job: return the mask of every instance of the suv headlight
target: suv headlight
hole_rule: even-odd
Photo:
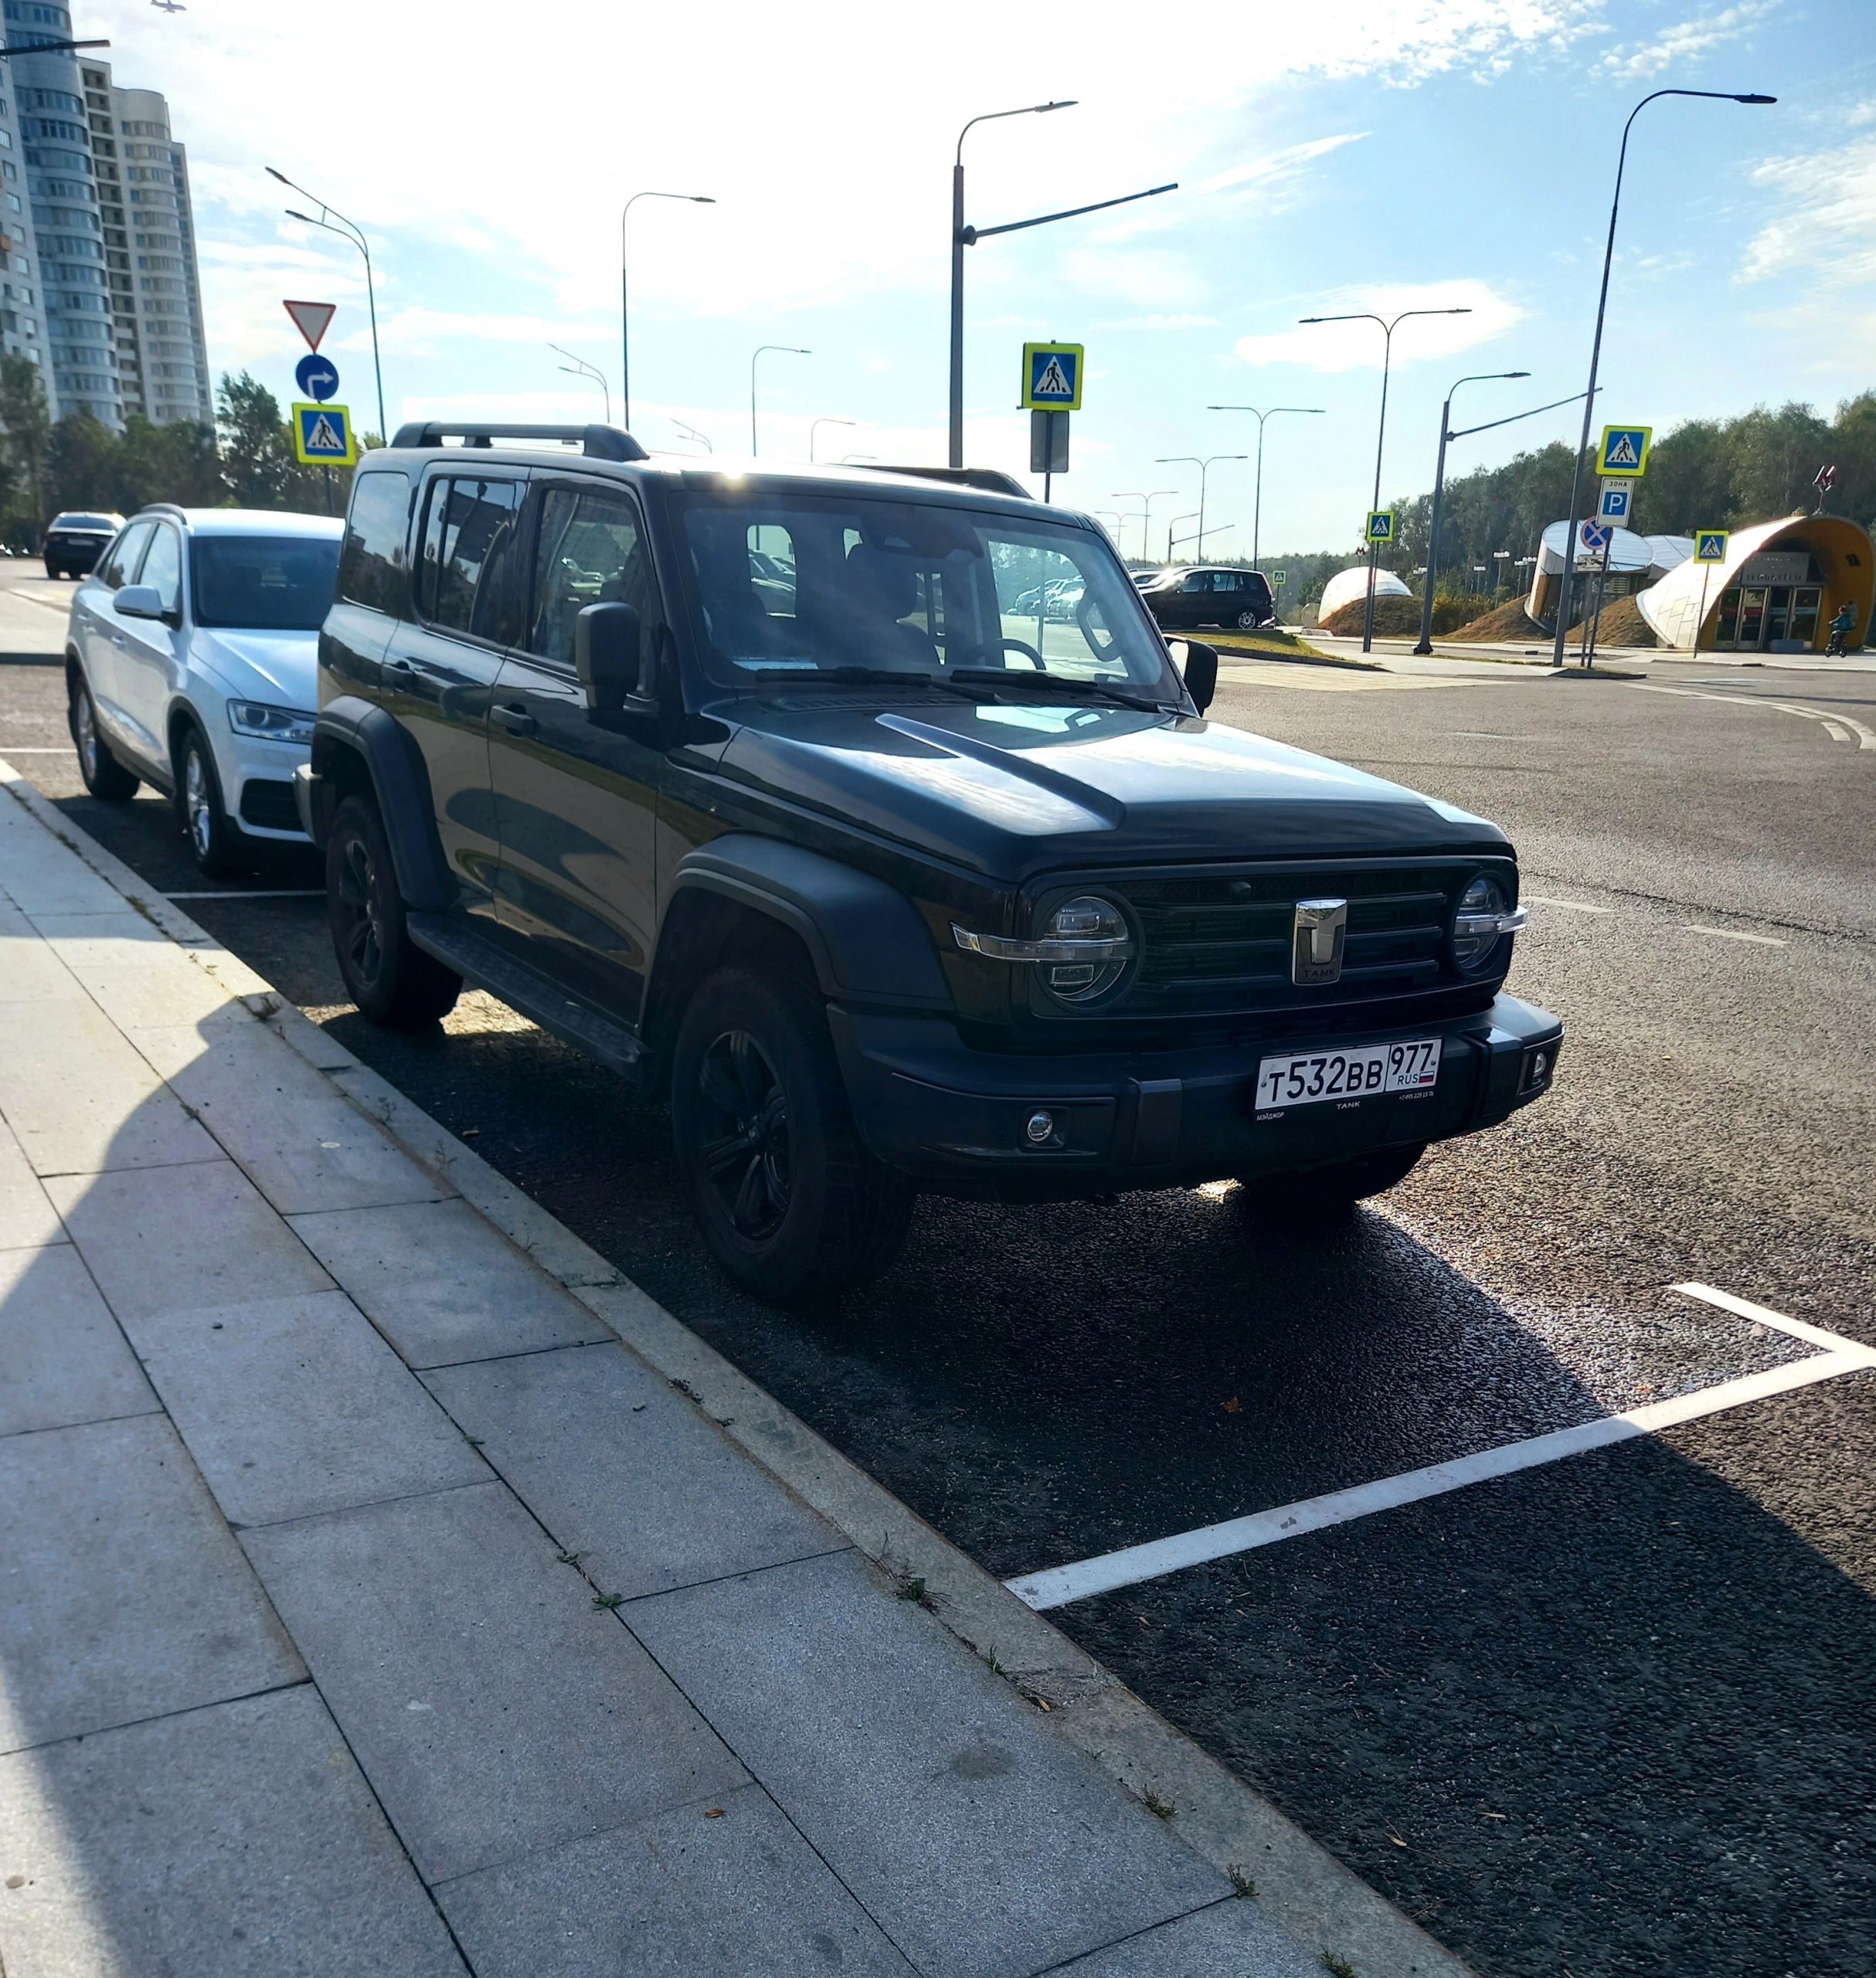
[[[1058,1000],[1077,1004],[1093,1001],[1113,990],[1133,964],[1138,949],[1124,913],[1117,903],[1096,893],[1076,895],[1054,907],[1035,939],[1023,940],[977,933],[953,923],[953,937],[960,949],[1002,960],[1037,965],[1043,985]]]
[[[1509,906],[1507,892],[1500,881],[1488,874],[1480,874],[1473,879],[1462,894],[1453,917],[1451,940],[1453,960],[1461,972],[1477,973],[1491,959],[1502,939],[1521,930],[1529,920],[1528,909]]]
[[[231,726],[236,733],[309,746],[313,738],[315,717],[312,713],[245,700],[229,700],[226,706]]]

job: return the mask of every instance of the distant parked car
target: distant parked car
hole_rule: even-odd
[[[1166,570],[1142,590],[1142,597],[1162,630],[1209,625],[1229,626],[1246,630],[1276,622],[1276,613],[1269,586],[1262,573],[1232,566],[1198,566]]]
[[[54,579],[85,575],[94,568],[101,554],[125,524],[121,515],[72,510],[56,515],[46,531],[42,550],[47,576]]]
[[[314,715],[318,633],[333,600],[342,523],[335,518],[260,511],[185,509],[163,505],[144,510],[131,521],[73,596],[66,651],[70,726],[87,790],[105,801],[126,800],[143,780],[172,795],[192,855],[204,874],[217,877],[247,865],[257,841],[306,841],[291,791],[293,770],[308,758]]]

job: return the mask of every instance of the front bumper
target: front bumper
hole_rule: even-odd
[[[1386,1147],[1453,1138],[1494,1125],[1549,1089],[1564,1028],[1550,1013],[1501,994],[1488,1011],[1466,1018],[1344,1035],[1320,1048],[1439,1035],[1443,1042],[1438,1083],[1430,1092],[1375,1096],[1261,1112],[1252,1103],[1258,1059],[1267,1052],[1297,1052],[1313,1048],[1307,1040],[1165,1052],[1072,1056],[1007,1055],[971,1049],[947,1021],[830,1009],[830,1021],[850,1101],[862,1135],[878,1157],[934,1189],[1011,1199],[1059,1199],[1330,1165]],[[1052,1130],[1042,1145],[1030,1141],[1026,1125],[1038,1111],[1050,1114]]]

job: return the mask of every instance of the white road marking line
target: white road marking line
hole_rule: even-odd
[[[1694,923],[1685,923],[1684,930],[1703,935],[1758,944],[1783,947],[1789,943],[1782,938],[1765,936],[1737,930],[1711,926]]]
[[[172,902],[227,899],[230,900],[314,898],[323,897],[323,889],[300,889],[270,890],[221,889],[168,892],[161,897]]]
[[[1674,1291],[1836,1353],[1869,1354],[1876,1360],[1876,1351],[1846,1337],[1786,1316],[1762,1305],[1701,1283],[1688,1282],[1673,1286]]]
[[[1854,732],[1858,738],[1858,749],[1876,750],[1876,732],[1847,715],[1837,714],[1834,715],[1799,704],[1777,702],[1772,704],[1785,711],[1823,722],[1828,729],[1834,720]]]
[[[1525,902],[1595,915],[1612,914],[1616,909],[1555,897],[1524,893],[1522,897]]]
[[[1800,704],[1778,702],[1768,698],[1702,691],[1689,687],[1646,683],[1639,690],[1752,706],[1768,707],[1824,723],[1828,727],[1834,721],[1855,735],[1859,751],[1876,751],[1876,732],[1852,718],[1843,714],[1831,714]],[[1848,734],[1839,739],[1849,739]]]
[[[1827,732],[1833,739],[1848,743],[1853,739],[1851,732],[1836,720],[1827,718],[1823,724]]]
[[[1532,1468],[1645,1436],[1853,1371],[1876,1368],[1876,1351],[1704,1286],[1685,1283],[1674,1290],[1827,1348],[1825,1351],[1691,1393],[1419,1470],[1008,1580],[1004,1583],[1031,1608],[1041,1612]]]
[[[0,744],[0,753],[10,756],[23,753],[34,755],[56,755],[76,754],[70,746],[25,746],[12,744]]]

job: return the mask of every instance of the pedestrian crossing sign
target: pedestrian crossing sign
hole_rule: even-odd
[[[1652,428],[1609,426],[1602,429],[1599,459],[1599,474],[1604,478],[1639,479],[1644,475],[1652,439]]]
[[[1729,541],[1729,532],[1717,530],[1701,530],[1696,532],[1693,560],[1704,564],[1724,562],[1727,558]]]
[[[1282,589],[1286,583],[1286,571],[1282,569],[1277,569],[1271,573],[1271,583],[1275,589]]]
[[[1365,540],[1371,546],[1387,546],[1392,545],[1395,539],[1395,511],[1390,510],[1370,511],[1367,518]]]
[[[348,467],[355,464],[357,454],[348,408],[339,404],[296,402],[291,406],[296,457],[301,464]]]
[[[1083,345],[1025,343],[1023,355],[1023,395],[1019,409],[1046,411],[1072,411],[1081,409],[1082,400]]]

